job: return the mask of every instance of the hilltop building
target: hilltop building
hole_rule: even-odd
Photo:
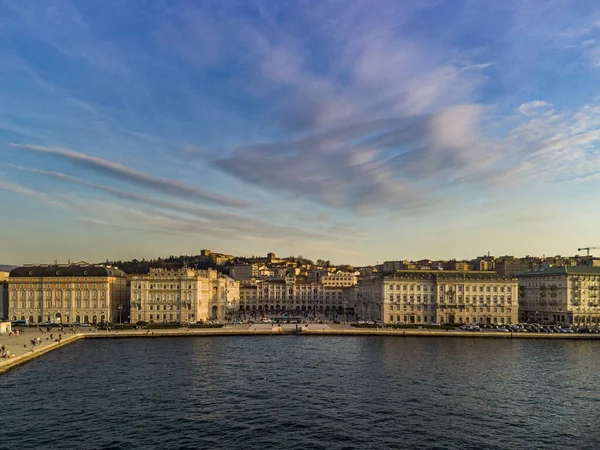
[[[8,281],[9,303],[9,317],[13,320],[27,320],[31,323],[86,323],[117,322],[127,320],[129,308],[129,293],[126,274],[117,268],[104,265],[93,265],[83,262],[72,264],[36,265],[27,265],[11,270]]]
[[[247,280],[253,278],[259,277],[259,264],[252,263],[250,264],[235,264],[232,269],[231,276],[236,280]]]
[[[215,264],[219,266],[224,265],[230,262],[234,259],[234,256],[220,253],[213,252],[207,249],[203,249],[200,256],[207,260],[214,260]]]
[[[599,299],[600,283],[600,267],[586,266],[564,266],[562,267],[549,267],[527,271],[517,274],[519,281],[520,316],[522,321],[542,323],[567,323],[575,325],[581,325],[600,324],[600,303]]]

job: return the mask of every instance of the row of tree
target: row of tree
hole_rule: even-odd
[[[177,269],[185,267],[204,270],[209,269],[214,269],[224,273],[229,274],[234,264],[247,264],[255,262],[261,258],[255,257],[235,257],[231,262],[224,265],[217,265],[214,255],[205,256],[199,255],[186,255],[174,256],[172,255],[166,258],[160,258],[147,260],[145,259],[140,260],[136,259],[128,261],[106,261],[106,263],[118,267],[128,274],[144,274],[149,272],[151,268],[156,268]],[[315,265],[312,261],[301,256],[295,257],[291,256],[285,260],[295,262],[297,266],[305,264]],[[330,261],[317,260],[317,266],[327,267],[331,265]],[[349,265],[343,265],[338,268],[343,271],[351,271],[354,269]]]

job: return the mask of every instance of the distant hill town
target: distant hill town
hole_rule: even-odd
[[[198,255],[169,256],[164,258],[123,261],[106,261],[106,263],[116,266],[128,274],[145,274],[154,268],[177,269],[186,267],[196,269],[214,269],[235,278],[235,266],[252,265],[266,275],[270,272],[283,275],[293,272],[298,276],[313,269],[326,269],[330,272],[336,271],[347,272],[357,271],[362,274],[373,273],[391,273],[402,270],[482,271],[498,273],[503,276],[512,276],[518,273],[539,268],[559,266],[583,266],[600,267],[600,259],[592,256],[531,256],[519,257],[506,255],[497,257],[489,254],[468,260],[431,260],[427,259],[386,261],[381,264],[357,267],[347,264],[335,264],[330,261],[320,260],[315,261],[299,256],[278,257],[273,253],[269,253],[265,256],[242,257],[215,252],[205,249]]]

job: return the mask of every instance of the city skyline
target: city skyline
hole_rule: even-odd
[[[360,265],[398,259],[465,259],[485,255],[575,255],[577,248],[600,245],[596,230],[600,217],[595,194],[600,186],[600,100],[596,88],[600,74],[600,11],[594,2],[555,1],[543,8],[532,2],[507,1],[500,5],[476,1],[396,2],[390,0],[316,3],[263,1],[239,2],[145,1],[86,3],[55,0],[41,6],[17,0],[0,4],[0,30],[5,38],[0,46],[0,201],[6,222],[0,264],[78,260],[99,261],[196,253],[204,247],[244,257],[269,252]]]

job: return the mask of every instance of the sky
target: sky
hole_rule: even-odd
[[[404,259],[474,258],[479,255],[574,255],[579,247],[600,245],[600,8],[598,1],[480,0],[243,0],[133,0],[45,1],[1,0],[0,11],[0,264],[112,260],[193,254],[205,249],[242,256],[276,253],[357,265]]]

